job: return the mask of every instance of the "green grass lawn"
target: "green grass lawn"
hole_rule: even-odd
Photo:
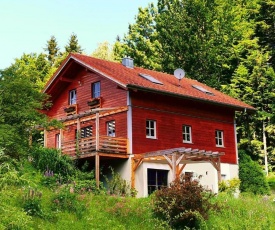
[[[152,197],[145,198],[120,197],[107,195],[105,191],[95,194],[86,191],[77,193],[65,184],[58,186],[50,186],[42,182],[44,177],[40,173],[28,165],[21,171],[21,175],[13,175],[12,173],[4,178],[8,180],[23,178],[26,183],[16,185],[2,182],[0,189],[0,230],[13,229],[28,230],[33,229],[50,230],[54,229],[58,230],[107,229],[129,230],[152,229],[170,229],[167,223],[155,217],[153,211],[153,204]],[[201,229],[217,230],[238,229],[242,230],[246,229],[252,230],[254,229],[271,230],[275,229],[275,208],[274,193],[270,196],[258,196],[242,194],[237,198],[226,194],[221,193],[212,200],[219,208],[214,211],[209,211],[209,219],[201,222]],[[183,225],[181,229],[185,229]]]

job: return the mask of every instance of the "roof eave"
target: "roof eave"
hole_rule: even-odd
[[[186,95],[183,95],[175,93],[159,90],[154,89],[145,87],[143,87],[131,84],[127,84],[126,87],[130,89],[135,89],[149,92],[158,93],[164,95],[168,95],[181,98],[186,98],[191,100],[202,101],[212,104],[220,105],[232,108],[236,110],[237,111],[244,111],[248,113],[253,113],[257,110],[256,109],[249,107],[234,105],[231,104],[214,101],[209,100],[201,98],[194,97]]]
[[[127,88],[126,85],[125,85],[113,78],[106,74],[102,72],[97,69],[96,69],[82,61],[73,56],[70,56],[64,63],[60,69],[58,69],[54,76],[50,81],[48,85],[47,85],[43,91],[43,93],[46,93],[49,88],[55,80],[59,75],[62,70],[63,70],[67,63],[71,60],[73,60],[83,66],[89,70],[94,72],[100,75],[105,77],[114,82],[120,86],[125,89]]]

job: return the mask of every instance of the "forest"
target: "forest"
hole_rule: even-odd
[[[127,33],[123,36],[118,35],[114,44],[103,41],[93,53],[88,55],[103,59],[120,62],[123,57],[129,56],[134,59],[135,65],[145,68],[173,74],[174,70],[178,68],[184,69],[188,78],[195,79],[249,104],[256,108],[256,113],[250,114],[245,111],[236,114],[237,133],[240,162],[240,191],[263,195],[270,194],[270,188],[275,188],[275,45],[275,0],[158,0],[156,6],[152,3],[144,8],[139,8],[134,23],[130,24]],[[84,53],[84,49],[78,42],[77,35],[73,33],[70,37],[66,46],[61,49],[55,36],[50,37],[41,53],[25,53],[19,57],[7,68],[0,70],[0,197],[5,205],[0,208],[3,213],[5,208],[10,209],[7,187],[12,186],[23,187],[30,184],[24,178],[24,172],[30,170],[21,168],[30,157],[34,157],[37,150],[41,144],[41,134],[37,127],[59,126],[58,121],[50,121],[38,111],[46,106],[47,95],[40,93],[48,80],[70,52]],[[35,229],[34,225],[15,227],[6,228],[3,217],[0,213],[0,229],[27,229],[31,226]],[[228,191],[236,186],[234,180],[231,184],[221,184],[221,190]],[[36,165],[30,166],[42,171],[46,169],[46,163],[40,168]],[[71,175],[80,180],[80,176],[73,169]],[[248,168],[253,168],[254,181],[250,181],[251,173]],[[36,191],[28,198],[36,197],[39,201],[39,196]],[[159,229],[165,228],[165,224],[158,222]],[[84,173],[84,178],[90,178],[90,175]],[[26,223],[32,221],[25,216]],[[263,226],[257,229],[270,229]],[[46,183],[51,183],[50,181],[42,179]],[[63,162],[60,155],[58,161]],[[22,197],[22,189],[18,194]],[[18,212],[14,210],[20,220]],[[149,211],[143,211],[149,215]],[[33,147],[30,143],[37,145]]]

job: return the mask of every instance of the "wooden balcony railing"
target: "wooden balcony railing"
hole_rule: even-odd
[[[100,136],[99,139],[99,145],[97,150],[96,147],[96,139],[97,138],[93,137],[82,138],[77,141],[77,140],[70,141],[62,143],[61,149],[63,153],[72,156],[89,154],[97,151],[100,152],[116,154],[127,154],[127,139],[125,138],[120,138],[105,136]]]

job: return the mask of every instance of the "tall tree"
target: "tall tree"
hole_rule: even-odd
[[[260,0],[259,2],[261,7],[260,12],[256,20],[257,22],[256,36],[259,37],[259,43],[266,48],[271,51],[270,53],[270,57],[268,61],[270,65],[274,68],[275,68],[275,1],[273,0]]]
[[[70,53],[73,52],[78,53],[82,53],[83,49],[81,47],[78,42],[77,35],[73,33],[71,35],[68,43],[65,47],[65,49],[66,53]]]
[[[51,36],[51,37],[47,42],[46,48],[43,49],[47,52],[47,57],[51,64],[52,65],[54,65],[56,59],[59,53],[58,54],[59,50],[59,49],[57,41],[55,37],[56,36]]]
[[[139,8],[135,24],[129,25],[128,34],[124,37],[123,42],[117,41],[114,46],[114,51],[116,58],[119,62],[123,57],[128,56],[133,58],[136,65],[141,67],[158,70],[161,70],[161,58],[159,55],[161,49],[161,45],[158,40],[157,37],[155,18],[157,14],[157,10],[153,4],[149,4],[149,6],[145,8]]]
[[[275,98],[275,73],[273,68],[267,64],[270,54],[256,46],[255,49],[250,49],[246,59],[243,60],[238,67],[232,77],[231,84],[224,86],[224,91],[232,96],[241,100],[253,106],[257,109],[256,114],[252,116],[244,112],[237,117],[237,121],[239,125],[238,133],[240,141],[240,148],[244,149],[249,152],[253,158],[260,159],[266,166],[267,171],[267,162],[264,162],[266,158],[270,163],[274,162],[275,150],[275,140],[274,136],[275,132],[275,108],[274,104]]]
[[[104,42],[99,44],[97,48],[91,55],[91,56],[105,60],[114,61],[114,57],[113,48],[107,41]]]
[[[37,55],[23,55],[22,59],[17,59],[10,67],[0,72],[0,148],[3,148],[5,153],[13,157],[19,158],[26,150],[29,144],[29,138],[36,125],[46,123],[46,117],[39,112],[43,105],[44,99],[47,97],[41,93],[38,89],[40,86],[40,81],[42,77],[44,69],[43,67],[41,73],[37,70],[38,66],[33,66],[33,63],[30,57]],[[30,62],[26,62],[27,58]]]
[[[158,4],[159,12],[158,16],[156,20],[159,40],[162,45],[163,69],[164,71],[172,73],[174,69],[180,67],[186,70],[189,77],[198,80],[216,88],[220,88],[220,85],[229,83],[232,74],[238,64],[239,55],[233,46],[248,38],[249,40],[254,27],[253,21],[248,22],[255,7],[253,4],[246,0],[245,1],[235,0],[231,1],[211,0],[159,0]]]

